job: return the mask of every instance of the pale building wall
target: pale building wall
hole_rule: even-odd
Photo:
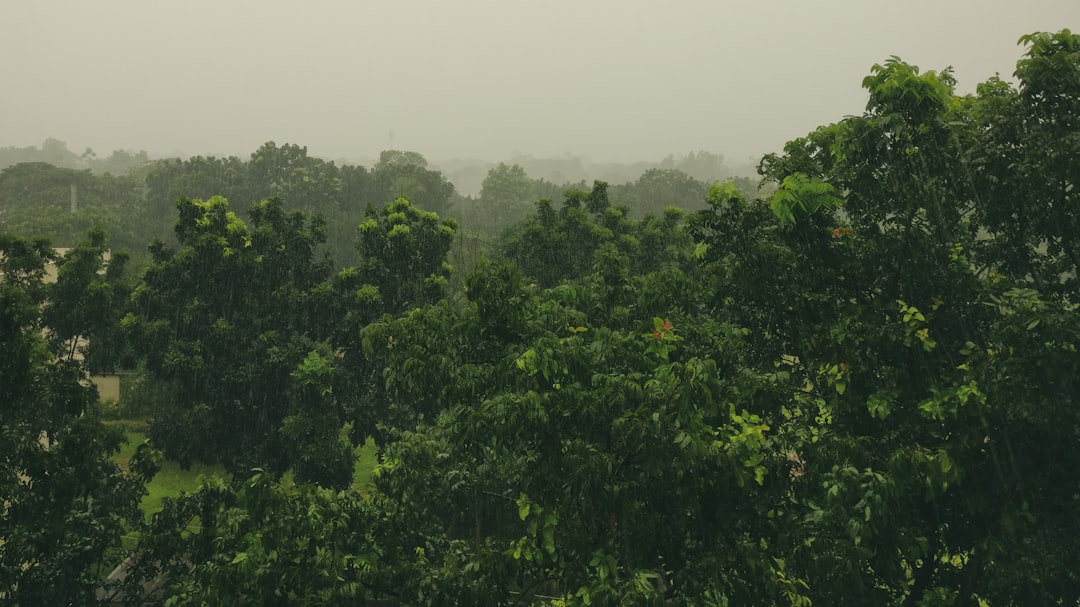
[[[94,376],[90,378],[97,388],[100,402],[111,401],[119,403],[121,394],[120,383],[120,375],[111,374],[105,375]]]
[[[48,262],[45,267],[45,273],[44,282],[47,284],[55,283],[57,281],[58,273],[58,268],[55,262]],[[61,258],[69,252],[71,248],[55,248],[58,258]]]

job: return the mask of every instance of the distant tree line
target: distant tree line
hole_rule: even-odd
[[[171,241],[172,204],[180,196],[205,199],[219,195],[227,198],[240,216],[246,218],[247,206],[275,197],[288,207],[324,217],[328,233],[325,246],[341,266],[357,261],[351,242],[355,215],[401,196],[422,209],[458,219],[465,230],[493,237],[525,217],[538,199],[560,200],[565,191],[588,187],[584,179],[556,181],[530,177],[521,165],[500,163],[488,169],[478,197],[461,196],[450,181],[418,152],[385,150],[371,168],[310,157],[305,146],[267,142],[248,158],[203,156],[150,160],[145,152],[134,154],[121,150],[100,161],[89,148],[81,157],[69,151],[64,143],[50,138],[39,148],[0,148],[0,191],[0,227],[14,233],[46,236],[58,244],[74,244],[86,230],[96,226],[108,230],[113,245],[143,257],[146,243],[156,239]],[[628,182],[611,187],[611,198],[637,216],[661,213],[666,206],[701,209],[710,183],[724,176],[722,157],[701,152],[678,158],[670,156],[658,164],[639,163],[642,173],[626,173]],[[743,176],[736,181],[750,196],[758,186]],[[525,159],[538,170],[562,175],[536,159]],[[708,179],[695,178],[681,169],[714,176]],[[585,169],[569,172],[576,177]]]

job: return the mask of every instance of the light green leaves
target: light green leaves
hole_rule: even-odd
[[[929,327],[926,326],[927,320],[925,316],[918,308],[908,305],[905,301],[897,299],[897,302],[902,319],[905,326],[905,345],[912,345],[917,340],[920,342],[924,350],[928,352],[932,351],[938,343],[930,337]]]
[[[775,215],[780,221],[781,225],[794,224],[798,215],[811,215],[824,208],[836,208],[844,204],[844,200],[834,194],[835,190],[834,186],[817,177],[811,177],[803,173],[796,173],[786,176],[770,200],[770,205]]]
[[[549,557],[554,557],[556,552],[555,533],[559,518],[553,512],[546,512],[542,506],[532,501],[525,492],[521,492],[515,502],[518,508],[519,520],[527,522],[526,527],[528,534],[519,538],[511,543],[510,555],[517,560],[523,559],[527,561],[539,560],[545,555]]]
[[[695,246],[692,257],[697,260],[703,260],[706,256],[708,252],[709,248],[708,243],[704,242],[698,242]]]
[[[872,394],[867,400],[867,408],[872,417],[879,419],[884,419],[889,416],[892,408],[892,403],[896,395],[887,391],[880,391]]]

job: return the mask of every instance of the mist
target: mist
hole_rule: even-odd
[[[953,66],[962,93],[996,73],[1009,78],[1022,51],[1014,42],[1022,34],[1080,25],[1080,4],[1072,0],[884,3],[859,0],[740,2],[611,0],[523,2],[375,2],[193,1],[179,4],[118,0],[105,4],[66,0],[5,3],[0,10],[0,117],[0,146],[30,146],[55,136],[74,150],[149,150],[153,155],[246,154],[268,140],[303,144],[319,157],[357,161],[376,157],[381,149],[411,149],[434,160],[464,158],[496,161],[516,156],[578,155],[596,162],[630,162],[707,149],[738,163],[781,148],[785,141],[864,109],[866,94],[858,85],[873,65],[895,55],[926,70]]]

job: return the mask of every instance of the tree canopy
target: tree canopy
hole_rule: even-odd
[[[171,207],[176,239],[153,243],[147,267],[131,279],[99,230],[61,258],[42,240],[0,236],[0,386],[6,451],[0,557],[5,593],[26,602],[67,600],[58,581],[89,598],[93,567],[114,552],[124,526],[137,534],[125,583],[132,596],[156,578],[165,604],[336,604],[386,600],[401,604],[562,605],[839,605],[948,606],[1073,605],[1080,599],[1080,508],[1076,480],[1080,376],[1080,223],[1075,200],[1080,151],[1080,36],[1065,31],[1024,35],[1015,86],[995,77],[962,96],[950,70],[926,71],[892,56],[863,79],[867,109],[795,139],[760,162],[762,186],[697,179],[722,163],[706,153],[674,160],[621,187],[601,181],[552,193],[517,164],[491,168],[478,203],[522,218],[459,271],[446,261],[465,236],[449,213],[453,187],[416,152],[386,151],[371,170],[315,160],[300,146],[267,143],[248,160],[201,158],[155,164],[146,178],[149,204]],[[107,458],[119,439],[99,423],[83,373],[132,361],[168,395],[153,410],[150,441],[172,460],[223,463],[230,477],[205,479],[145,523],[131,516],[150,462],[122,475]],[[46,191],[91,174],[39,165],[16,165],[19,188],[41,176]],[[379,450],[370,491],[353,488],[354,448],[371,438]],[[55,285],[44,284],[45,262],[60,262]]]

